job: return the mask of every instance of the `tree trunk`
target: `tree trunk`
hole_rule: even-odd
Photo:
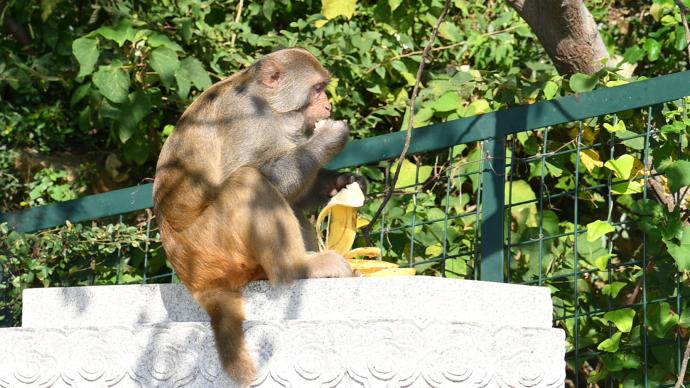
[[[560,74],[567,75],[577,73],[593,74],[603,67],[603,59],[608,58],[608,54],[594,19],[582,0],[507,0],[530,26],[542,44]]]

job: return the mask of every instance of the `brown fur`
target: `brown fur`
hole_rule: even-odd
[[[297,213],[312,197],[342,185],[341,179],[320,169],[333,155],[341,150],[347,138],[347,127],[342,123],[329,120],[315,132],[313,123],[330,115],[330,106],[324,93],[313,87],[327,81],[328,73],[311,54],[301,49],[287,49],[271,54],[248,69],[214,85],[202,94],[184,113],[160,154],[154,187],[154,206],[165,252],[181,279],[210,316],[221,361],[228,374],[244,386],[255,378],[256,368],[245,345],[242,328],[244,317],[241,289],[250,281],[267,278],[274,284],[307,277],[331,277],[352,276],[352,270],[341,256],[333,252],[326,252],[307,257],[305,243]]]

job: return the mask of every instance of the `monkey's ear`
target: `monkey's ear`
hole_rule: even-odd
[[[284,74],[284,70],[282,65],[273,59],[269,58],[262,60],[259,74],[261,82],[265,85],[272,88],[276,87],[281,80]]]

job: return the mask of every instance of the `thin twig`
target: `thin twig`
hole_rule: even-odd
[[[235,23],[237,23],[240,21],[243,8],[243,0],[240,0],[236,9]],[[231,39],[231,47],[235,47],[236,35],[237,37],[237,32],[233,32]]]
[[[410,100],[410,115],[407,127],[407,131],[403,149],[398,159],[397,168],[383,200],[369,224],[363,228],[364,235],[368,245],[372,245],[370,234],[374,224],[391,198],[398,180],[403,164],[410,146],[413,128],[414,110],[416,98],[419,92],[421,80],[426,62],[429,54],[438,34],[440,26],[446,17],[449,11],[451,2],[450,0],[446,0],[444,8],[434,28],[430,38],[422,54],[422,58],[417,72],[415,85]]]
[[[400,59],[422,54],[425,51],[420,51],[418,50],[396,55],[390,58],[380,62],[376,64],[370,68],[364,71],[364,74],[368,74],[376,69],[381,66],[392,61]],[[432,47],[429,51],[435,52],[449,49],[464,45],[468,43],[468,41],[459,42],[447,45],[436,47]],[[510,31],[525,26],[523,25],[518,25],[479,35],[481,37],[486,37]]]
[[[690,358],[690,342],[689,340],[685,350],[681,367],[675,386],[675,388],[679,388],[684,387],[684,384],[683,384],[686,371],[688,363],[688,359]]]
[[[682,0],[675,0],[675,4],[676,3],[680,9],[681,18],[684,28],[685,32],[686,46],[688,58],[688,67],[690,67],[690,28],[688,24],[687,18],[687,14],[690,13],[690,9],[684,4]]]

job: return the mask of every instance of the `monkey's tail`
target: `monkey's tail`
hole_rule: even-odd
[[[244,304],[240,290],[234,289],[213,289],[195,293],[195,298],[209,314],[219,356],[224,369],[228,374],[242,386],[247,386],[255,379],[256,373],[255,365],[248,350],[244,337],[242,326],[244,319]]]

